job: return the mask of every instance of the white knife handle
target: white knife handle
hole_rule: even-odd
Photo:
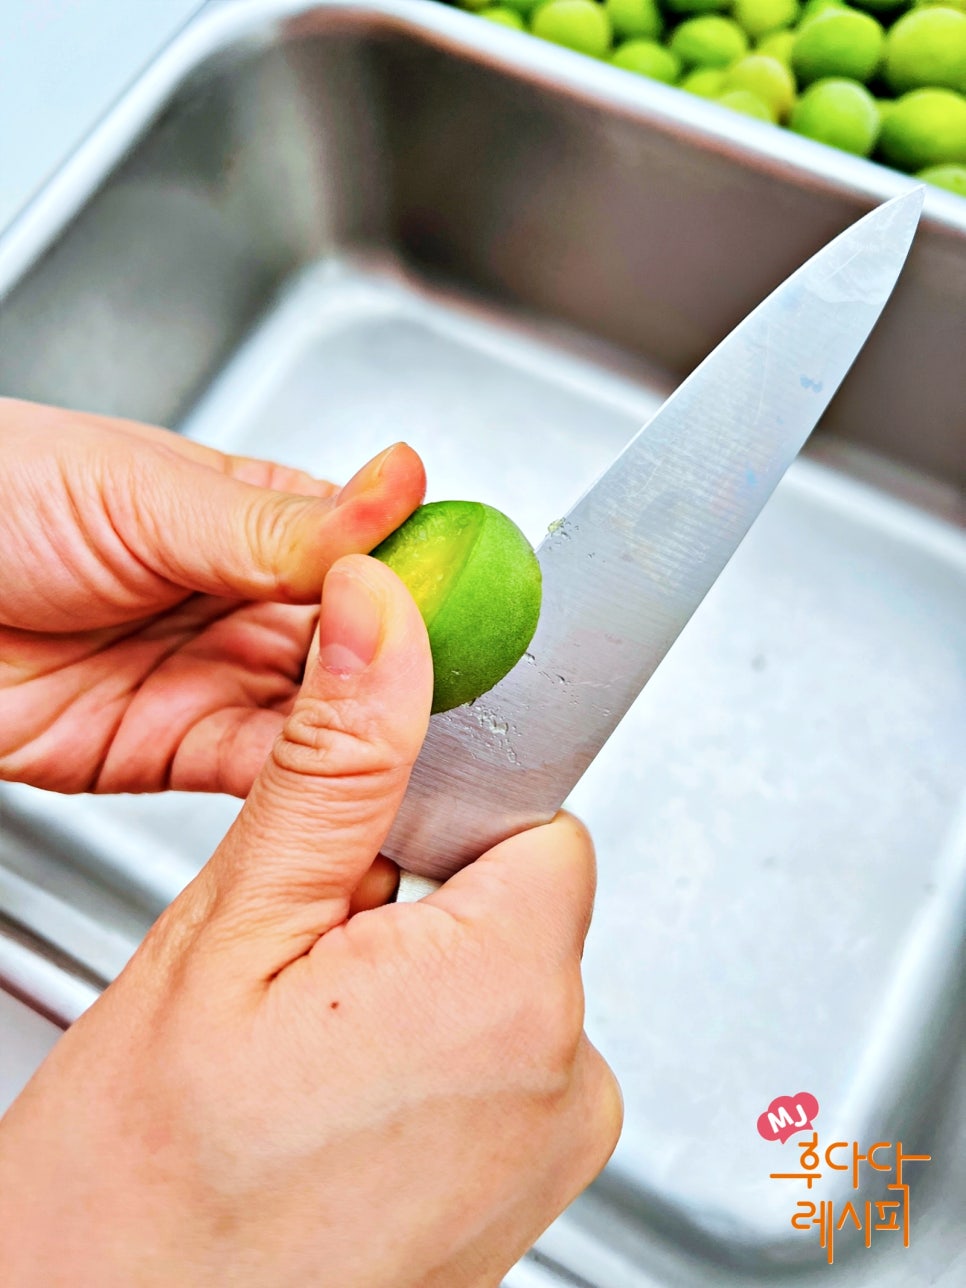
[[[441,883],[431,878],[421,876],[401,870],[398,888],[395,898],[395,903],[413,903],[432,893],[440,887]]]

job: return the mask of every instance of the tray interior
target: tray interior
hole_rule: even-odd
[[[966,881],[962,767],[966,760],[966,542],[954,528],[807,458],[794,466],[723,576],[571,799],[597,838],[600,874],[597,912],[586,955],[589,1033],[615,1065],[626,1094],[626,1128],[610,1174],[641,1225],[676,1223],[719,1261],[740,1254],[747,1264],[808,1260],[819,1250],[788,1231],[789,1196],[770,1176],[775,1148],[753,1132],[758,1113],[782,1089],[810,1088],[820,1099],[824,1127],[852,1137],[931,1136],[934,1092],[960,1035],[952,1019]],[[411,277],[391,262],[362,256],[329,258],[295,274],[181,426],[185,432],[229,451],[273,456],[338,479],[390,441],[405,437],[425,456],[432,497],[472,496],[514,514],[535,542],[663,399],[673,378],[568,336]],[[87,839],[83,867],[102,894],[85,912],[114,928],[114,939],[86,950],[107,977],[118,954],[208,856],[237,807],[233,801],[177,795],[163,798],[63,799],[55,818]],[[38,794],[6,788],[7,808],[40,818],[50,807]],[[76,892],[61,890],[52,864],[47,889],[79,908]],[[111,906],[126,899],[126,922]]]

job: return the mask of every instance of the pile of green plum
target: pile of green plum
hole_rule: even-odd
[[[966,0],[793,0],[496,0],[458,0],[484,19],[531,34],[697,95],[851,153],[874,158],[966,197]]]

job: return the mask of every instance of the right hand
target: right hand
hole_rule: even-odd
[[[0,1256],[6,1288],[307,1288],[490,1288],[604,1165],[620,1133],[621,1101],[612,1073],[584,1036],[580,959],[595,887],[592,847],[583,827],[568,815],[502,843],[418,904],[371,907],[355,914],[364,877],[390,828],[427,727],[433,676],[425,629],[411,598],[388,567],[359,554],[336,562],[323,589],[319,639],[294,710],[234,826],[206,868],[165,913],[120,978],[60,1041],[0,1128]]]

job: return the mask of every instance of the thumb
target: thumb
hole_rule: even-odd
[[[407,589],[388,567],[364,555],[341,558],[326,576],[322,596],[318,640],[298,699],[236,822],[209,864],[216,892],[212,917],[230,928],[229,939],[258,947],[266,977],[276,974],[348,915],[351,897],[379,851],[403,797],[428,724],[433,682],[431,657],[424,623]]]
[[[426,479],[420,457],[406,444],[397,443],[370,461],[333,497],[319,498],[259,487],[194,460],[178,457],[163,471],[154,470],[139,488],[137,521],[124,539],[148,567],[174,584],[193,591],[233,598],[310,603],[318,600],[325,571],[342,555],[367,552],[397,528],[421,502]]]

